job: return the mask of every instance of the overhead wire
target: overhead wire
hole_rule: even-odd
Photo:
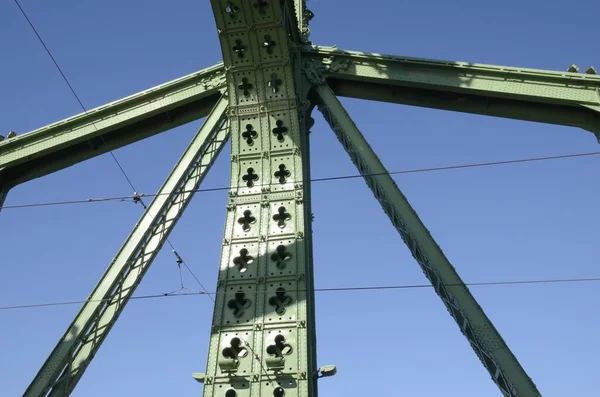
[[[465,286],[469,287],[478,286],[497,286],[520,285],[551,284],[579,283],[588,282],[600,282],[600,277],[590,277],[588,278],[543,279],[506,281],[477,282],[444,284],[444,286],[449,287]],[[357,286],[343,287],[336,287],[314,288],[313,292],[332,292],[365,291],[400,290],[434,288],[432,284],[404,284],[402,285]],[[4,306],[0,306],[0,310],[12,310],[47,307],[81,304],[89,302],[96,302],[109,301],[113,298],[106,299],[67,301]],[[165,293],[133,296],[128,299],[135,300],[184,296],[207,295],[216,295],[216,292],[206,292],[202,291],[178,293],[176,291],[169,293]],[[292,289],[287,292],[307,292],[307,290],[298,289],[294,290]],[[272,293],[272,291],[257,291],[257,293]],[[225,294],[226,292],[220,292]]]
[[[67,78],[65,74],[54,57],[35,27],[25,11],[17,0],[13,0],[18,7],[24,17],[49,56],[60,74],[85,114],[87,114],[87,110],[80,98]],[[135,192],[135,189],[130,179],[123,168],[121,164],[112,151],[109,151],[110,154],[130,186]],[[97,130],[96,124],[92,123],[93,127]],[[103,137],[100,138],[104,141]]]
[[[18,0],[14,0],[14,1],[48,55],[51,59],[60,74],[85,114],[87,114],[87,110],[83,103],[65,74],[48,47],[35,27],[25,11],[20,4]],[[129,185],[133,191],[134,196],[139,196],[135,187],[132,181],[115,155],[112,150],[108,150],[111,156]],[[202,288],[207,291],[188,265],[183,262],[187,269]],[[167,241],[175,254],[176,252],[174,246],[167,237]],[[118,199],[101,199],[93,201],[114,201]],[[139,197],[139,201],[145,210],[147,207]],[[180,277],[183,289],[183,280],[180,269]],[[96,124],[92,123],[94,129],[97,131]],[[106,140],[101,136],[102,141],[106,144]],[[71,201],[72,204],[78,201]],[[134,198],[133,202],[137,202]],[[0,209],[4,209],[4,207],[0,207]],[[155,217],[151,214],[150,214],[153,218]],[[178,254],[176,255],[180,258]]]
[[[384,173],[371,173],[324,177],[310,179],[310,182],[325,182],[339,180],[355,179],[368,176],[394,175],[432,172],[457,169],[462,169],[482,167],[523,163],[595,156],[600,155],[600,151],[595,152],[585,152],[559,155],[538,157],[532,157],[517,159],[475,163],[460,164],[443,166],[392,171]],[[119,197],[95,198],[91,198],[78,200],[58,201],[41,203],[21,204],[11,205],[0,207],[0,209],[13,209],[61,205],[107,202],[136,202],[131,196],[117,196]],[[224,186],[212,188],[201,188],[190,190],[181,191],[181,193],[192,193],[205,192],[228,191],[234,189],[230,186]],[[140,194],[139,197],[144,198],[148,198],[172,194],[168,192],[166,193],[144,194]],[[265,187],[275,185],[273,182],[266,184],[255,184],[256,187]]]
[[[358,178],[366,176],[392,175],[478,167],[540,161],[599,155],[600,152],[581,153],[510,160],[425,168],[379,173],[328,177],[311,179],[311,182],[318,182]],[[113,152],[109,150],[110,154],[124,177],[138,199],[127,197],[116,197],[80,200],[74,200],[44,203],[5,206],[0,209],[20,208],[59,205],[97,202],[124,201],[140,202],[143,207],[147,209],[131,180]],[[54,57],[18,0],[13,0],[40,42],[84,112],[88,113],[86,108]],[[401,286],[356,287],[315,289],[315,292],[334,291],[370,290],[383,289],[418,288],[431,287],[431,285],[407,285]],[[212,294],[207,291],[198,278],[177,252],[171,241],[166,239],[176,257],[180,272],[181,290],[185,289],[180,265],[183,264],[203,290],[200,294],[207,295],[214,301]],[[599,281],[600,279],[571,279],[569,280],[542,280],[507,282],[473,283],[463,285],[492,285],[525,284],[556,282],[594,281]],[[87,301],[75,301],[44,304],[0,307],[0,310],[31,307],[52,306],[67,304],[83,303]],[[171,293],[154,295],[134,296],[129,299],[142,299],[193,294],[199,293],[188,293],[178,294]],[[221,187],[210,189],[196,189],[191,192],[228,190],[232,187]],[[150,194],[142,197],[152,197],[160,194]],[[92,124],[96,130],[96,125]]]

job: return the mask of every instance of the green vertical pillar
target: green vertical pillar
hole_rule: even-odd
[[[295,396],[316,396],[315,337],[312,280],[311,230],[305,221],[310,213],[309,203],[307,135],[305,123],[307,112],[306,102],[299,103],[296,93],[297,60],[290,51],[286,11],[275,1],[222,1],[212,0],[227,74],[229,104],[228,116],[232,141],[231,166],[231,182],[209,353],[204,390],[204,397]]]

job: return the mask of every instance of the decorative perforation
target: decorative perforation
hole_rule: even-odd
[[[297,253],[297,243],[291,239],[286,240],[270,241],[268,247],[267,258],[268,262],[267,266],[268,276],[273,277],[296,274]]]
[[[245,19],[243,10],[241,8],[241,0],[231,0],[227,1],[222,1],[222,12],[223,20],[226,26],[230,28],[247,25],[247,21]]]
[[[265,90],[261,87],[262,81],[257,80],[256,74],[250,71],[244,71],[235,73],[235,97],[240,104],[253,104],[258,103],[258,99],[260,90]]]
[[[240,135],[239,144],[239,153],[241,154],[258,152],[262,150],[261,131],[261,125],[258,116],[251,116],[249,117],[242,117],[239,122],[239,131]]]
[[[263,78],[266,84],[265,91],[267,100],[275,100],[282,99],[288,96],[286,90],[287,84],[285,84],[285,77],[281,67],[276,67],[274,68],[265,68],[263,72]]]
[[[286,156],[278,156],[271,159],[271,190],[276,191],[289,190],[294,188],[295,175],[294,164],[294,155],[288,155]]]
[[[258,243],[248,243],[246,244],[236,244],[232,245],[230,253],[230,260],[228,263],[228,278],[232,280],[245,279],[256,277],[259,262]]]
[[[283,328],[281,329],[269,329],[264,335],[264,340],[263,344],[265,352],[265,363],[269,368],[269,357],[272,363],[274,358],[280,358],[284,365],[279,369],[284,373],[294,372],[298,370],[298,365],[297,350],[293,347],[298,344],[296,328]],[[283,379],[278,379],[280,383],[279,386],[287,386],[291,389],[295,387],[295,383],[284,382]]]
[[[256,287],[249,284],[244,284],[242,285],[232,285],[227,287],[225,298],[225,311],[222,322],[223,326],[233,326],[241,324],[249,324],[254,321],[256,310],[256,304],[255,300],[256,292]]]
[[[247,65],[252,63],[252,49],[250,46],[250,41],[246,32],[236,32],[228,35],[228,42],[230,47],[230,51],[229,51],[232,63],[237,66]]]
[[[293,200],[285,200],[271,203],[270,217],[269,222],[269,234],[274,235],[285,233],[294,233],[296,228],[295,227],[296,220],[295,203]]]
[[[294,148],[293,135],[293,131],[290,124],[289,113],[285,111],[272,113],[269,118],[269,134],[271,145],[271,149],[290,149]]]
[[[254,160],[246,160],[240,161],[239,174],[239,194],[259,193],[263,184],[265,184],[262,172],[262,163],[260,159]],[[266,183],[268,184],[271,178],[268,178]]]
[[[216,397],[246,397],[250,396],[250,390],[248,381],[237,381],[239,382],[231,381],[233,382],[221,383],[213,386],[215,390],[214,395]]]
[[[283,281],[279,282],[268,282],[267,289],[265,296],[265,323],[284,322],[296,322],[297,306],[297,294],[298,284],[294,281]]]
[[[236,206],[236,213],[234,231],[234,236],[238,238],[258,236],[259,232],[260,206],[257,204],[252,204],[248,205]]]
[[[257,39],[260,51],[261,60],[267,62],[272,62],[278,60],[282,58],[281,51],[281,45],[279,37],[276,29],[262,29],[257,31]]]
[[[271,3],[278,0],[248,0],[252,7],[252,12],[255,23],[260,24],[275,21],[274,10]]]
[[[270,397],[297,397],[299,394],[297,381],[293,377],[281,376],[275,381],[269,381],[263,384],[261,392],[261,396]]]
[[[292,216],[289,212],[284,206],[280,206],[277,210],[277,213],[272,217],[274,221],[276,221],[280,229],[284,229],[288,224],[288,221],[290,221],[292,217]]]
[[[252,373],[253,355],[251,354],[253,335],[252,331],[240,331],[238,332],[226,332],[221,334],[220,343],[220,347],[218,353],[218,361],[221,372],[234,372],[240,376]],[[250,343],[250,348],[246,345]]]

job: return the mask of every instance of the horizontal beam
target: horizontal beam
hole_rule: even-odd
[[[338,50],[332,47],[304,47],[303,54],[305,61],[313,60],[336,94],[342,96],[493,116],[577,127],[593,132],[600,142],[600,76],[567,72],[560,72],[489,65],[391,56]]]
[[[24,134],[0,142],[0,185],[11,187],[31,179],[37,178],[126,145],[200,118],[206,116],[217,102],[225,85],[224,69],[221,63],[214,66],[83,113]]]

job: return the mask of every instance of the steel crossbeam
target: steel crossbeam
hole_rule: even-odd
[[[578,73],[550,71],[480,64],[403,57],[338,50],[332,47],[303,47],[303,59],[312,60],[327,79],[336,95],[365,99],[456,111],[554,124],[579,127],[594,133],[600,142],[600,76]]]
[[[74,388],[146,272],[216,158],[228,139],[228,131],[225,120],[226,100],[221,98],[143,215],[78,314],[44,364],[24,394],[25,397],[36,397],[40,396],[59,397],[68,396]]]
[[[385,212],[418,263],[453,318],[505,397],[530,396],[541,396],[534,385],[491,322],[470,292],[407,200],[330,88],[325,84],[318,84],[316,88],[318,99],[318,107]]]
[[[25,181],[40,177],[115,149],[200,118],[206,116],[218,100],[225,83],[223,65],[219,64],[139,93],[44,127],[0,142],[0,186],[12,187]]]

